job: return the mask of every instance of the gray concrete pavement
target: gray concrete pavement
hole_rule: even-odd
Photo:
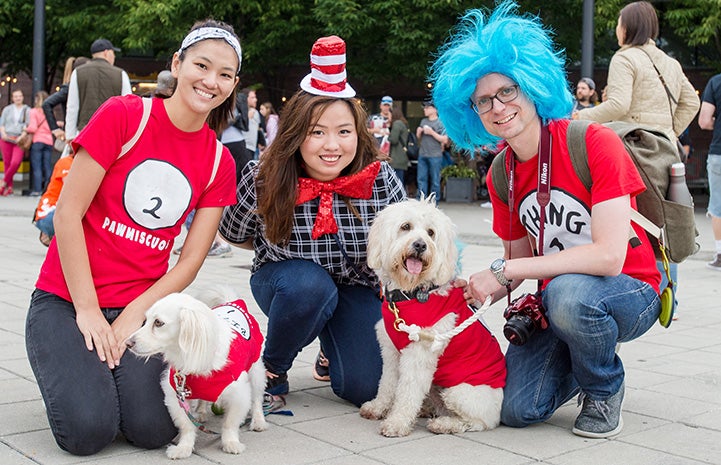
[[[680,266],[680,318],[667,330],[658,325],[641,338],[620,348],[627,372],[624,412],[625,430],[612,440],[591,440],[574,436],[570,431],[578,411],[575,401],[561,408],[549,422],[520,430],[502,426],[492,431],[448,436],[436,436],[424,429],[422,420],[410,436],[398,439],[384,438],[377,433],[378,423],[360,418],[357,408],[334,397],[327,384],[314,381],[311,374],[317,343],[302,353],[290,373],[291,392],[286,398],[294,416],[269,415],[270,428],[261,434],[244,431],[240,438],[248,447],[239,457],[221,453],[218,441],[201,433],[196,452],[185,464],[316,464],[335,465],[479,463],[505,465],[544,464],[550,465],[675,464],[721,464],[721,314],[720,293],[721,273],[706,268],[704,263],[711,258],[713,243],[707,219],[700,208],[697,215],[702,251]],[[24,344],[24,322],[30,295],[46,250],[38,241],[38,232],[29,220],[36,200],[17,196],[0,200],[0,393],[0,464],[15,465],[44,464],[167,464],[163,450],[140,451],[120,439],[94,457],[75,457],[58,450],[51,435],[40,394],[27,361]],[[487,267],[500,253],[500,246],[490,231],[491,210],[480,208],[478,204],[440,204],[457,225],[462,239],[468,244],[463,253],[464,274]],[[206,260],[194,287],[215,282],[230,283],[243,294],[263,326],[266,320],[253,301],[248,284],[251,252],[236,250],[231,258]],[[501,331],[503,303],[498,303],[489,310],[486,320],[505,348]]]

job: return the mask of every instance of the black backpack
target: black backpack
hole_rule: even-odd
[[[416,137],[415,133],[409,130],[407,136],[406,142],[404,146],[407,155],[410,160],[417,160],[419,155],[419,148],[418,141]]]

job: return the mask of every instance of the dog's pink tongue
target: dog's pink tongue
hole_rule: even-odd
[[[423,264],[421,260],[411,257],[406,259],[405,265],[408,272],[412,274],[417,275],[421,273]]]

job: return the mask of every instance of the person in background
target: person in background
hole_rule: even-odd
[[[503,299],[526,280],[537,281],[538,291],[524,299],[525,318],[535,318],[524,344],[522,335],[506,351],[507,376],[500,421],[511,427],[524,427],[550,419],[558,408],[580,393],[581,411],[574,422],[573,433],[588,438],[606,438],[619,434],[623,427],[621,412],[625,389],[625,369],[615,345],[638,338],[653,326],[660,315],[659,276],[651,243],[646,240],[637,245],[628,239],[631,226],[638,237],[646,237],[643,229],[629,221],[636,198],[646,187],[620,139],[612,130],[599,124],[589,125],[586,141],[593,188],[590,193],[575,173],[568,150],[567,132],[573,100],[566,77],[564,52],[556,49],[538,16],[519,15],[517,3],[507,0],[499,3],[490,15],[483,10],[468,11],[430,69],[434,100],[453,142],[462,149],[503,144],[505,151],[497,156],[508,182],[506,186],[490,172],[486,178],[493,207],[493,232],[503,240],[503,256],[456,285],[464,288],[468,303]],[[544,212],[563,212],[564,221],[546,221]],[[537,193],[545,194],[543,187],[548,187],[549,204],[545,208]],[[517,335],[527,327],[518,324]],[[501,198],[502,191],[510,205]]]
[[[50,179],[52,168],[51,161],[53,146],[53,137],[44,112],[41,105],[48,96],[47,92],[43,91],[38,91],[35,97],[34,104],[34,108],[30,110],[30,121],[27,127],[22,131],[32,134],[32,144],[30,150],[30,165],[31,169],[30,196],[40,196],[45,189]]]
[[[194,281],[213,240],[224,207],[235,203],[235,171],[230,153],[217,140],[216,132],[227,122],[234,102],[242,56],[239,42],[230,25],[209,19],[195,24],[172,57],[171,70],[178,84],[170,98],[144,99],[134,95],[110,97],[73,141],[74,159],[59,196],[54,215],[55,236],[51,242],[32,295],[25,328],[27,355],[41,393],[52,433],[60,449],[81,457],[97,453],[110,444],[120,433],[131,446],[153,450],[168,444],[178,433],[167,410],[159,380],[166,367],[161,358],[139,358],[126,349],[126,339],[144,323],[146,309],[162,297],[184,289]],[[186,216],[195,208],[196,215],[177,263],[169,269],[170,250]]]
[[[392,110],[392,123],[389,137],[390,145],[390,162],[402,184],[405,184],[405,173],[409,165],[410,161],[406,153],[406,146],[408,138],[408,124],[399,105],[395,105]]]
[[[387,154],[390,147],[387,143],[390,130],[392,114],[393,100],[391,96],[386,95],[381,98],[380,105],[380,112],[369,116],[367,124],[368,129],[373,136],[377,146],[381,151],[383,153]],[[384,152],[383,150],[385,144],[389,148]]]
[[[260,111],[261,115],[265,118],[265,135],[266,149],[275,140],[278,129],[279,118],[271,102],[268,101],[261,104]]]
[[[692,122],[700,106],[698,95],[686,76],[679,62],[659,49],[654,42],[658,36],[659,28],[657,13],[652,4],[646,1],[637,1],[624,6],[619,14],[616,30],[616,35],[620,48],[611,59],[608,75],[608,100],[594,107],[581,110],[573,113],[573,118],[590,120],[604,123],[610,121],[622,121],[649,126],[663,131],[672,142],[676,143],[678,137]],[[678,284],[678,264],[670,263],[669,270],[671,279]],[[657,265],[663,280],[660,288],[666,288],[667,280],[662,261],[658,261]]]
[[[24,104],[24,96],[22,90],[17,89],[12,92],[12,103],[6,106],[0,115],[0,152],[2,152],[4,167],[4,179],[0,181],[0,196],[7,196],[13,194],[13,188],[14,184],[13,179],[22,162],[25,152],[16,142],[29,122],[29,118],[30,108]]]
[[[85,57],[69,57],[66,61],[64,69],[63,81],[58,90],[47,98],[42,105],[45,116],[51,131],[56,138],[65,141],[64,120],[66,114],[66,105],[68,94],[69,84],[72,73],[76,68],[90,61]],[[60,104],[62,110],[63,120],[58,121],[53,110]]]
[[[706,267],[721,272],[721,119],[718,114],[721,110],[721,73],[710,78],[704,90],[701,107],[698,118],[699,127],[704,130],[712,131],[712,137],[708,152],[707,167],[709,198],[707,210],[707,214],[710,218],[714,240],[715,254],[713,260],[707,263]]]
[[[575,95],[576,99],[574,103],[573,112],[583,109],[592,107],[598,104],[599,100],[595,83],[590,77],[582,77],[577,84]]]
[[[255,251],[250,284],[256,303],[269,319],[263,358],[267,371],[267,392],[273,395],[285,395],[289,390],[288,372],[299,352],[318,337],[329,364],[325,367],[320,353],[315,368],[318,374],[329,373],[331,388],[336,395],[358,406],[374,397],[377,391],[382,364],[374,327],[381,317],[381,304],[378,279],[368,267],[366,253],[367,235],[374,216],[387,205],[405,199],[404,188],[388,164],[377,160],[379,154],[366,127],[366,113],[347,80],[345,70],[345,43],[339,36],[318,38],[311,51],[311,73],[301,80],[300,89],[283,106],[277,138],[261,158],[246,165],[238,184],[236,205],[225,209],[220,227],[221,235],[232,244]]]
[[[87,124],[94,113],[109,97],[120,95],[127,95],[133,92],[127,72],[114,65],[116,57],[115,53],[121,51],[108,40],[100,38],[94,41],[91,45],[90,50],[92,59],[81,67],[77,67],[72,73],[69,84],[65,120],[65,138],[70,142],[77,134]]]
[[[171,71],[167,70],[163,70],[158,73],[156,80],[156,86],[152,93],[152,96],[162,98],[167,98],[171,96],[174,90],[175,84],[175,80],[173,76]]]
[[[251,160],[256,159],[256,155],[259,147],[259,135],[261,128],[261,116],[257,109],[257,95],[255,90],[251,88],[246,88],[241,91],[241,93],[246,95],[248,114],[247,112],[248,129],[243,132],[243,136],[247,153],[246,160]],[[239,170],[243,168],[240,166]]]
[[[69,172],[73,161],[73,154],[60,158],[55,165],[47,188],[41,197],[36,208],[34,218],[34,224],[40,231],[39,241],[47,248],[55,234],[53,219],[58,199],[64,183],[65,178]]]
[[[416,135],[419,141],[420,145],[417,169],[417,184],[418,188],[417,197],[427,196],[434,194],[436,203],[441,200],[440,179],[440,173],[443,161],[443,146],[449,142],[443,122],[439,119],[436,107],[432,99],[428,99],[423,104],[424,117],[416,130]]]

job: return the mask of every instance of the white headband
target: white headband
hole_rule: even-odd
[[[234,35],[228,31],[217,27],[201,27],[190,32],[184,39],[178,52],[179,56],[184,51],[197,42],[208,39],[222,39],[232,47],[236,53],[239,61],[238,68],[239,72],[242,61],[242,53],[240,44]]]

